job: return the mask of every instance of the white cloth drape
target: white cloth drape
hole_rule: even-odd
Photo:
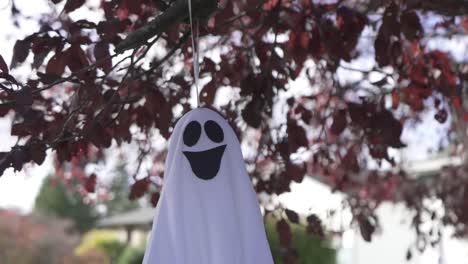
[[[250,179],[247,173],[241,152],[240,145],[233,130],[223,117],[211,110],[204,108],[199,108],[188,113],[179,120],[170,139],[168,156],[166,161],[162,192],[155,214],[152,230],[143,263],[148,264],[269,264],[273,263],[266,236],[258,201]],[[226,145],[221,157],[219,170],[214,178],[204,180],[200,172],[217,166],[217,159],[203,157],[220,153],[219,147]],[[214,121],[221,128],[223,135],[222,141],[216,142],[212,140],[213,131],[206,132],[208,120]],[[201,130],[197,139],[197,128],[192,131],[191,140],[197,143],[189,147],[184,140],[185,129],[190,124],[194,127],[198,126]],[[197,155],[198,164],[191,164],[184,152],[190,151],[193,157]],[[213,151],[218,147],[218,152]]]

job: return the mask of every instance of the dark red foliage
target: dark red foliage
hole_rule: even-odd
[[[419,18],[416,12],[408,10],[401,15],[401,27],[402,32],[408,40],[413,40],[418,39],[423,35],[424,31]]]
[[[90,193],[94,193],[95,191],[97,181],[97,177],[96,174],[92,174],[88,177],[87,177],[84,183],[85,190]]]
[[[6,73],[6,76],[9,72],[8,66],[7,65],[5,61],[1,55],[0,57],[0,69],[5,76]]]
[[[12,68],[16,67],[17,64],[25,61],[29,54],[31,43],[29,39],[25,39],[23,40],[19,40],[15,43],[13,51],[13,55],[11,65]]]
[[[331,132],[336,135],[340,135],[345,129],[347,125],[347,114],[346,110],[341,109],[336,112],[333,117],[333,122],[330,128],[330,132]]]
[[[433,37],[445,38],[466,33],[468,20],[463,15],[464,7],[454,1],[382,1],[351,4],[347,0],[324,4],[313,1],[250,0],[252,1],[220,1],[218,11],[200,25],[201,46],[216,52],[201,52],[200,105],[215,108],[227,118],[242,143],[257,153],[246,161],[257,192],[269,195],[280,195],[289,191],[292,182],[300,183],[307,177],[317,177],[336,191],[344,192],[365,240],[370,241],[378,223],[371,212],[383,201],[403,201],[418,212],[423,212],[422,199],[435,196],[443,202],[448,212],[443,222],[455,226],[458,235],[468,235],[467,199],[461,189],[467,186],[466,168],[459,168],[451,174],[435,177],[428,186],[409,179],[404,172],[384,174],[367,169],[370,161],[397,165],[389,150],[405,148],[401,138],[403,131],[429,111],[439,123],[451,123],[450,143],[463,145],[466,140],[451,135],[459,131],[467,131],[466,87],[468,79],[466,62],[457,61],[447,52],[431,49],[428,44]],[[65,5],[62,16],[44,16],[39,22],[40,30],[15,42],[10,69],[0,55],[0,116],[13,115],[11,134],[20,138],[10,151],[0,153],[0,175],[9,167],[19,171],[28,163],[43,164],[48,149],[52,150],[58,172],[74,168],[105,161],[108,157],[103,149],[121,147],[123,143],[137,145],[143,157],[154,161],[147,177],[140,179],[138,165],[129,197],[134,200],[149,194],[153,205],[157,204],[160,192],[154,192],[167,151],[161,147],[154,150],[154,140],[159,134],[161,142],[168,139],[177,120],[192,108],[193,69],[191,65],[193,54],[185,20],[172,18],[159,35],[148,39],[134,33],[151,23],[155,14],[165,15],[171,7],[167,1],[136,0],[102,1],[100,6],[103,16],[97,23],[84,18],[74,19],[66,14],[87,6],[85,0],[51,0]],[[277,226],[286,262],[294,262],[295,252],[291,247],[291,232],[288,222],[299,223],[300,216],[287,208]],[[324,237],[322,223],[315,214],[307,217],[307,231]],[[81,174],[85,191],[94,192],[98,176]],[[17,66],[31,62],[31,75],[15,79]],[[128,53],[116,54],[115,48],[129,39],[136,43]],[[365,58],[375,65],[372,69],[354,68],[355,59]],[[359,73],[353,83],[343,79],[343,70]],[[430,15],[443,22],[431,27],[422,21]],[[414,226],[419,237],[422,217],[417,215]],[[21,10],[14,9],[12,16],[21,16]]]
[[[292,162],[288,162],[286,167],[286,171],[288,175],[291,180],[298,183],[302,182],[306,173],[306,166],[303,164],[293,164]],[[289,154],[284,154],[287,155]]]
[[[67,0],[66,5],[65,3],[64,11],[67,12],[71,12],[80,7],[85,3],[85,0]]]
[[[109,50],[110,48],[108,43],[104,41],[100,41],[102,42],[97,43],[94,49],[94,55],[96,59],[97,63],[97,66],[101,68],[104,72],[108,73],[111,71],[112,65],[112,61],[110,57],[110,52]]]
[[[287,216],[290,222],[291,221],[293,223],[299,223],[299,217],[297,213],[291,210],[287,209],[285,209],[285,213]]]
[[[358,222],[360,230],[362,236],[365,241],[370,242],[372,238],[373,233],[374,233],[376,228],[374,223],[371,222],[369,218],[362,216],[363,217],[358,217]]]
[[[448,114],[446,110],[444,109],[440,109],[435,115],[434,117],[437,121],[441,123],[445,123],[446,119],[447,121]]]
[[[152,194],[151,197],[151,204],[154,206],[152,207],[156,207],[158,203],[160,197],[160,193],[158,192],[156,192]]]
[[[129,198],[130,200],[134,200],[142,197],[147,191],[151,183],[150,179],[147,177],[136,181],[135,182],[132,186],[130,191]]]
[[[288,144],[289,146],[290,153],[293,153],[297,151],[300,147],[304,147],[308,146],[308,140],[307,138],[305,129],[301,126],[297,124],[296,120],[289,119],[287,123]]]
[[[324,237],[324,231],[323,229],[321,220],[314,214],[307,216],[307,232],[311,234],[313,234],[319,237]]]

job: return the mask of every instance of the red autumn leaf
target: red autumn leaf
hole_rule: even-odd
[[[214,78],[204,86],[200,93],[200,101],[206,104],[207,105],[212,105],[214,101],[216,93],[218,86]]]
[[[3,175],[4,171],[8,168],[11,167],[11,152],[0,152],[0,175]]]
[[[216,65],[214,61],[207,57],[204,57],[203,60],[203,66],[200,71],[200,74],[206,73],[210,73],[211,74],[215,72],[216,72]]]
[[[286,168],[286,174],[294,181],[298,183],[302,182],[302,181],[304,178],[306,171],[306,170],[305,166],[297,164],[294,164],[290,162],[288,162]]]
[[[358,218],[358,222],[360,229],[361,235],[365,241],[370,242],[371,242],[373,233],[375,232],[375,225],[366,217],[363,216]]]
[[[31,44],[30,40],[26,39],[22,40],[18,40],[15,44],[13,50],[13,54],[11,64],[11,68],[15,68],[19,63],[23,63],[25,61],[29,54],[31,46]]]
[[[89,65],[89,63],[86,55],[82,48],[81,49],[80,45],[74,44],[66,51],[66,63],[72,72],[76,72],[81,70],[87,66]]]
[[[146,97],[146,101],[144,106],[151,114],[156,116],[161,111],[162,107],[165,102],[164,96],[159,90],[155,89],[151,89],[147,94]]]
[[[255,74],[251,73],[250,72],[247,76],[243,77],[241,81],[240,82],[240,90],[241,88],[240,94],[243,96],[251,95],[253,92],[256,85],[258,81],[257,78],[258,78]]]
[[[362,31],[368,22],[368,20],[366,16],[355,10],[344,6],[340,6],[336,11],[337,15],[337,26],[339,30],[339,45],[341,49],[341,55],[340,57],[349,62],[352,58],[352,52],[355,48],[357,44]]]
[[[67,0],[67,1],[64,7],[64,11],[68,13],[69,13],[81,7],[85,2],[85,0]]]
[[[353,125],[360,126],[366,128],[370,126],[370,122],[369,118],[375,111],[375,107],[372,105],[363,104],[351,103],[347,103],[348,107],[349,115]],[[370,113],[369,115],[367,114]]]
[[[109,45],[106,41],[102,41],[97,43],[94,49],[94,55],[96,59],[96,61],[100,62],[96,65],[100,68],[106,73],[110,73],[112,66],[112,60],[110,57]]]
[[[137,180],[131,187],[129,198],[130,200],[134,200],[142,197],[147,191],[149,187],[151,182],[149,178],[142,178],[144,179]]]
[[[261,111],[263,103],[262,100],[258,99],[255,96],[245,107],[242,111],[242,116],[245,122],[250,126],[254,128],[259,128],[262,120]]]
[[[276,183],[272,186],[272,190],[274,194],[275,193],[279,195],[285,192],[289,192],[291,190],[290,188],[291,182],[291,178],[289,177],[288,176],[286,171],[282,171],[284,172],[281,172],[278,178],[275,182]]]
[[[110,19],[103,21],[99,22],[97,26],[97,30],[98,34],[102,37],[102,39],[110,42],[115,44],[116,41],[120,41],[120,38],[116,38],[119,33],[122,33],[131,22],[127,19],[122,21],[118,19]]]
[[[160,198],[160,193],[158,192],[156,192],[152,194],[151,197],[151,204],[154,206],[152,207],[156,207]]]
[[[94,193],[95,191],[96,184],[97,182],[97,178],[96,174],[91,174],[90,176],[86,178],[84,186],[85,190],[89,193]]]
[[[111,146],[112,142],[112,138],[107,128],[103,127],[101,123],[97,122],[92,122],[92,124],[87,126],[85,129],[86,132],[90,141],[97,147],[102,147],[107,148]]]
[[[50,75],[61,76],[64,72],[67,61],[66,54],[60,52],[53,55],[49,61],[46,68],[46,74]]]
[[[29,125],[23,122],[21,123],[16,123],[12,125],[11,130],[11,135],[17,136],[20,137],[26,137],[30,135],[31,133],[30,129],[31,130]]]
[[[321,237],[324,237],[324,233],[321,220],[315,214],[311,214],[306,219],[308,224],[307,227],[307,231],[310,235],[311,234]]]
[[[173,114],[172,115],[172,110],[171,106],[167,103],[168,104],[165,104],[161,112],[158,116],[157,124],[157,128],[158,128],[160,133],[165,139],[169,139],[170,135],[170,127]]]
[[[23,148],[19,147],[14,147],[11,152],[11,164],[15,171],[21,171],[22,168],[24,163],[28,162],[26,153],[25,153]]]
[[[440,123],[445,123],[447,119],[448,115],[447,111],[444,109],[440,109],[434,116],[435,119]]]
[[[336,135],[340,135],[345,129],[347,125],[347,111],[343,109],[341,109],[336,112],[333,117],[333,122],[330,128],[331,133],[335,134]]]
[[[433,67],[441,71],[441,76],[435,80],[440,84],[439,91],[446,95],[451,95],[453,91],[453,87],[457,84],[457,77],[454,73],[452,69],[450,60],[447,53],[437,50],[436,50],[429,53],[428,56]],[[439,80],[441,78],[442,82]]]
[[[289,247],[291,244],[292,239],[292,235],[289,224],[288,224],[286,220],[282,219],[276,223],[276,229],[279,235],[280,245],[285,248],[289,248]]]
[[[32,160],[38,165],[41,165],[44,161],[46,157],[46,147],[44,144],[40,143],[34,143],[36,144],[32,144],[29,148],[29,155],[30,155]]]
[[[290,222],[298,224],[299,222],[299,217],[297,213],[291,210],[287,209],[285,209],[285,213],[287,216]]]
[[[395,90],[391,92],[392,100],[392,109],[396,110],[397,109],[398,109],[400,102],[400,95],[399,91]]]
[[[127,9],[130,13],[137,14],[138,14],[141,12],[142,8],[142,0],[124,0],[123,3],[123,8]]]
[[[9,70],[7,65],[2,56],[0,54],[0,70],[1,70],[3,74],[9,74]]]
[[[379,30],[376,38],[374,43],[375,55],[375,59],[381,67],[388,65],[397,58],[392,57],[392,53],[395,53],[395,51],[392,52],[392,46],[395,47],[394,44],[397,39],[399,39],[400,31],[400,24],[398,20],[399,10],[398,5],[393,2],[385,9],[383,17],[383,21]]]
[[[17,106],[31,106],[33,102],[33,98],[31,90],[26,87],[20,90],[15,93],[15,102]]]
[[[390,111],[384,109],[372,115],[371,122],[372,123],[370,135],[380,142],[395,148],[400,148],[406,146],[401,142],[400,138],[403,130],[403,126],[400,121],[396,119]]]
[[[269,1],[265,1],[267,2],[263,4],[263,10],[268,11],[272,10],[278,3],[279,0],[267,0]]]
[[[453,104],[456,109],[460,109],[462,105],[460,98],[456,96],[452,96],[451,99],[451,100]]]
[[[423,28],[420,22],[420,20],[416,12],[412,11],[405,11],[401,16],[401,28],[403,33],[407,39],[411,40],[418,39],[422,36],[423,32]]]
[[[308,140],[304,128],[297,124],[296,120],[289,119],[287,123],[287,127],[288,141],[291,154],[292,153],[296,152],[300,147],[304,147],[308,146]]]
[[[360,170],[360,166],[357,157],[357,153],[352,149],[354,148],[350,148],[345,155],[342,160],[342,164],[347,171],[352,171],[350,172],[358,173]]]

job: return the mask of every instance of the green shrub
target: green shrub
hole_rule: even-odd
[[[119,241],[116,234],[112,231],[100,230],[94,230],[89,232],[84,236],[80,245],[76,250],[76,254],[79,256],[83,255],[90,251],[96,250],[103,253],[110,259],[111,263],[115,263],[119,258],[121,254],[125,247],[125,244]]]
[[[123,252],[118,260],[117,264],[141,264],[143,261],[145,249],[132,247],[128,246]]]
[[[97,245],[96,246],[97,249],[102,251],[103,252],[111,259],[111,263],[116,263],[116,261],[120,259],[120,256],[124,253],[122,253],[125,248],[125,244],[115,240],[111,240],[107,241],[103,240],[105,241],[99,241]]]
[[[300,225],[290,223],[292,235],[292,244],[294,249],[297,250],[298,256],[298,261],[294,264],[336,264],[336,254],[335,250],[329,247],[327,239],[321,239],[307,233],[305,227]],[[276,264],[283,264],[282,257],[282,249],[279,242],[279,238],[276,229],[276,219],[268,218],[265,225],[270,247]]]

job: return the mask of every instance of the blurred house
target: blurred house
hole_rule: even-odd
[[[155,208],[137,208],[139,209],[132,210],[128,212],[116,215],[101,219],[97,224],[97,228],[104,229],[110,229],[114,230],[117,234],[121,242],[127,243],[133,246],[142,246],[145,244],[149,231],[151,230],[152,222],[155,212]]]
[[[399,263],[422,264],[464,264],[468,258],[468,243],[451,237],[449,230],[443,235],[442,242],[434,247],[428,246],[425,252],[420,253],[413,249],[411,260],[406,260],[408,249],[414,245],[416,238],[414,228],[411,227],[412,212],[407,209],[403,204],[384,203],[376,210],[380,226],[370,243],[363,240],[357,227],[344,233],[335,244],[338,251],[338,264],[392,264]],[[324,213],[327,208],[333,207],[340,203],[343,194],[333,193],[331,189],[324,184],[308,178],[303,183],[292,186],[292,192],[280,198],[281,202],[296,211],[305,215],[311,212],[319,214],[325,218]],[[155,211],[155,208],[142,208],[103,219],[98,222],[97,228],[116,230],[122,242],[126,242],[132,245],[143,245],[150,230]],[[404,164],[407,172],[414,178],[422,180],[426,177],[434,176],[445,166],[458,165],[462,162],[460,158],[442,154],[427,160]],[[324,224],[330,226],[336,225],[337,219],[327,219]]]
[[[452,230],[446,227],[443,231],[441,241],[434,246],[428,244],[425,251],[421,253],[415,248],[416,242],[416,234],[411,222],[415,212],[408,210],[402,203],[383,203],[378,208],[376,213],[379,219],[380,228],[374,236],[370,243],[363,240],[358,229],[350,230],[343,238],[343,242],[339,257],[339,264],[375,264],[373,263],[386,264],[404,263],[413,264],[461,264],[468,263],[468,242],[464,240],[456,239],[452,237]],[[462,159],[457,156],[451,156],[447,153],[441,153],[425,160],[408,162],[403,165],[409,176],[417,180],[423,180],[436,175],[445,167],[452,166],[458,166],[462,164]],[[435,206],[442,207],[435,201],[427,201]],[[408,255],[411,255],[410,260],[406,260]],[[407,252],[411,248],[411,253]]]

